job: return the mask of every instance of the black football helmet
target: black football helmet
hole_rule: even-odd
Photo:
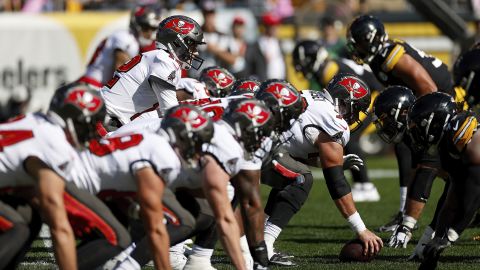
[[[161,128],[167,133],[170,139],[170,143],[176,148],[177,148],[182,158],[187,161],[190,166],[194,167],[197,162],[195,160],[196,154],[201,153],[203,143],[209,143],[213,137],[214,130],[212,121],[208,115],[200,109],[192,105],[182,104],[181,105],[175,106],[167,110],[161,124]]]
[[[182,63],[182,68],[189,69],[192,67],[197,70],[200,68],[204,60],[197,55],[197,46],[205,43],[201,26],[194,20],[186,16],[180,15],[174,15],[162,20],[158,27],[156,40],[157,48],[166,49],[172,54],[175,59]]]
[[[152,37],[150,38],[150,42],[154,41],[155,39],[157,29],[160,22],[160,18],[161,10],[159,5],[139,5],[131,11],[129,28],[137,38],[141,37],[140,32],[148,29],[152,29]],[[144,45],[149,45],[147,44],[141,44]]]
[[[104,101],[99,92],[87,84],[76,82],[61,87],[55,91],[49,106],[48,114],[53,121],[61,126],[65,130],[67,137],[74,146],[80,149],[86,147],[91,139],[99,138],[101,136],[97,131],[97,126],[105,124],[106,113],[106,109]]]
[[[466,52],[459,57],[456,62],[453,69],[453,74],[456,86],[461,86],[466,92],[465,101],[471,106],[477,105],[480,101],[480,48],[475,48],[477,49],[472,49]]]
[[[390,86],[378,95],[373,104],[374,121],[379,137],[388,143],[400,143],[407,128],[407,120],[408,110],[415,101],[415,97],[410,89],[402,86]]]
[[[304,112],[305,108],[301,95],[297,89],[287,81],[278,79],[271,79],[261,83],[259,91],[255,94],[255,98],[261,100],[269,107],[273,114],[275,121],[275,130],[278,134],[291,128],[291,120],[296,120]]]
[[[360,79],[354,75],[342,73],[337,73],[331,80],[326,87],[325,90],[329,93],[333,100],[335,106],[340,114],[346,121],[350,125],[356,124],[357,130],[361,126],[360,113],[368,114],[368,110],[371,100],[371,93],[367,85]]]
[[[447,94],[439,92],[434,92],[418,98],[411,107],[407,118],[408,120],[408,128],[414,144],[417,149],[428,149],[432,146],[438,144],[443,136],[445,128],[449,122],[457,112],[457,106],[452,97]]]
[[[265,137],[270,137],[273,135],[274,125],[273,115],[266,105],[262,102],[258,100],[245,98],[239,98],[231,101],[225,110],[222,119],[230,125],[235,133],[236,137],[242,145],[246,152],[246,158],[251,159],[255,151],[260,148],[262,142]]]
[[[227,70],[218,66],[214,66],[203,69],[200,75],[199,80],[205,84],[208,91],[211,96],[216,97],[225,97],[230,94],[232,86],[235,82],[235,77]]]
[[[328,58],[328,53],[326,49],[318,42],[311,40],[305,40],[298,43],[295,47],[292,54],[294,66],[296,71],[301,72],[308,79],[313,79],[315,75]]]
[[[236,96],[253,97],[258,90],[259,90],[260,84],[257,80],[251,79],[240,79],[235,82],[232,86],[229,96]]]
[[[376,18],[370,15],[363,15],[354,19],[347,30],[347,49],[350,53],[353,59],[359,64],[370,63],[376,54],[381,50],[388,39],[388,35],[385,30],[383,23]]]

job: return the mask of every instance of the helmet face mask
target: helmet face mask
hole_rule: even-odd
[[[183,69],[188,69],[193,68],[197,70],[200,68],[204,60],[198,56],[197,46],[205,44],[203,37],[203,32],[199,24],[191,18],[181,15],[174,15],[176,16],[171,16],[163,20],[160,24],[158,28],[156,40],[157,44],[157,48],[168,50],[171,55],[181,64]]]

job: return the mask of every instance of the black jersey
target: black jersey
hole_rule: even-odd
[[[438,91],[447,93],[453,95],[453,81],[446,65],[439,59],[413,47],[403,41],[394,39],[396,40],[389,40],[385,43],[384,47],[372,60],[369,65],[378,80],[385,86],[400,85],[408,87],[403,81],[392,74],[392,71],[399,60],[404,54],[408,54],[410,56],[423,66],[423,67],[429,74],[437,86],[438,87]]]
[[[344,58],[339,58],[337,59],[332,59],[325,62],[318,70],[315,75],[315,78],[322,88],[326,86],[331,79],[338,73],[346,73],[356,75],[363,81],[367,84],[371,91],[381,91],[383,88],[382,84],[377,80],[369,68],[357,64],[352,60]]]
[[[429,167],[436,168],[440,168],[441,164],[440,159],[437,153],[428,153],[427,151],[423,151],[413,146],[412,140],[410,136],[408,134],[404,134],[403,138],[402,142],[403,141],[409,149],[411,154],[412,161],[411,166],[412,169],[416,169],[419,165],[425,165]]]

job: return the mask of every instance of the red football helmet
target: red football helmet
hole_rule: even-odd
[[[214,66],[203,69],[198,80],[205,83],[207,89],[211,96],[216,97],[224,97],[230,94],[232,86],[235,82],[235,78],[230,72],[223,68],[218,66]]]

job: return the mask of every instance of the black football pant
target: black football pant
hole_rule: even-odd
[[[83,190],[79,189],[71,183],[67,183],[64,195],[64,201],[68,216],[70,222],[74,231],[76,238],[82,240],[77,247],[78,268],[81,269],[90,270],[100,266],[129,246],[131,242],[129,233],[120,222],[116,219],[107,206],[95,196]]]
[[[40,230],[42,223],[40,217],[37,212],[33,211],[26,201],[12,196],[2,195],[0,199],[0,269],[15,269],[23,259],[31,244],[37,236]]]
[[[284,149],[280,147],[274,151],[270,160],[264,163],[261,173],[261,182],[266,185],[272,187],[264,211],[269,217],[268,221],[281,228],[285,227],[293,216],[299,211],[307,199],[313,184],[313,176],[308,166],[296,160]]]

